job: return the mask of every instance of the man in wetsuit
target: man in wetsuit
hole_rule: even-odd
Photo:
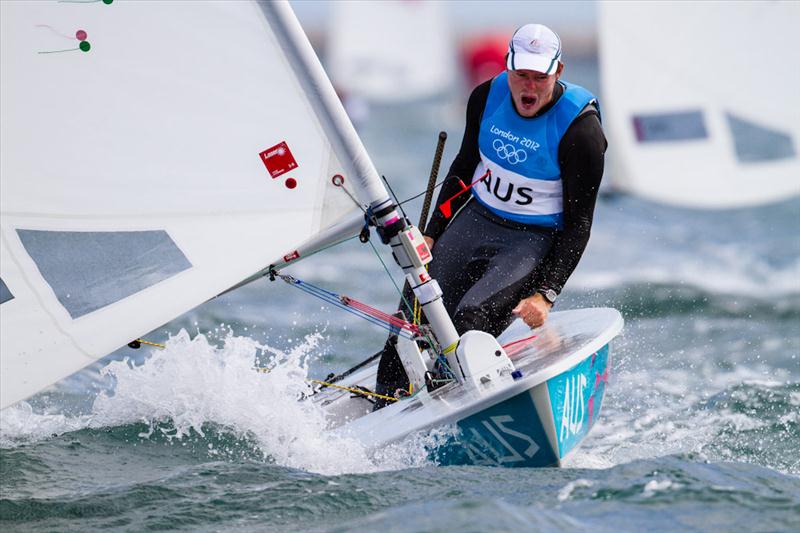
[[[603,171],[607,143],[602,130],[597,100],[587,89],[559,80],[563,69],[560,38],[544,25],[528,24],[516,30],[509,44],[506,71],[473,89],[467,108],[466,126],[462,143],[438,197],[436,209],[426,229],[425,238],[435,255],[428,272],[441,284],[444,303],[460,335],[475,328],[498,336],[517,315],[533,328],[543,324],[560,291],[578,263],[588,241],[597,194]],[[398,389],[407,389],[408,381],[391,339],[387,343],[379,365],[376,392],[391,395]]]

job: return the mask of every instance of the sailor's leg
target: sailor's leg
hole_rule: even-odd
[[[382,395],[392,397],[397,389],[407,390],[409,386],[409,381],[398,353],[396,349],[396,336],[392,335],[386,341],[378,366],[375,392]],[[377,410],[387,405],[389,401],[377,397],[374,409]]]
[[[485,235],[481,228],[487,221],[478,215],[472,205],[468,205],[450,225],[435,243],[433,251],[433,260],[429,266],[429,273],[439,284],[442,290],[445,308],[452,318],[458,304],[466,293],[484,274],[492,253],[485,243]],[[464,332],[455,325],[460,334]]]
[[[483,276],[468,289],[459,302],[453,315],[454,324],[460,333],[473,329],[485,331],[495,336],[499,335],[513,320],[512,310],[522,298],[529,296],[535,288],[531,284],[532,274],[551,247],[553,236],[549,231],[521,231],[504,227],[503,244],[491,258]]]
[[[478,242],[473,234],[476,221],[466,208],[447,229],[434,246],[434,259],[429,266],[429,273],[435,278],[442,288],[445,307],[452,316],[458,302],[474,282],[478,280],[483,272],[473,266],[473,275],[465,275],[465,266],[473,254],[470,243]],[[395,339],[391,335],[384,346],[379,364],[376,380],[376,393],[392,396],[397,389],[408,389],[409,381],[395,347]],[[414,293],[410,290],[404,292],[404,301],[400,302],[398,308],[410,316],[405,303],[413,304]],[[381,399],[376,405],[376,410],[386,405],[387,401]]]

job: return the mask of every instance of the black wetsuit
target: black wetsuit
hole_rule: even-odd
[[[588,242],[597,194],[604,168],[604,155],[607,145],[596,108],[590,105],[571,123],[559,143],[558,154],[563,190],[563,230],[521,224],[502,218],[471,198],[470,194],[463,194],[451,202],[452,213],[459,213],[454,219],[447,219],[438,208],[434,211],[425,233],[435,240],[430,274],[442,286],[444,303],[460,335],[471,329],[479,329],[498,336],[513,319],[511,311],[519,301],[541,288],[550,288],[559,293],[577,265]],[[468,184],[480,160],[478,142],[481,120],[491,86],[490,79],[473,90],[468,103],[465,131],[460,150],[450,168],[437,200],[437,206],[461,191],[460,178]],[[396,388],[408,388],[408,381],[391,339],[387,343],[378,368],[376,392],[391,395]],[[563,87],[556,83],[553,102],[541,110],[537,116],[549,110],[563,93]]]

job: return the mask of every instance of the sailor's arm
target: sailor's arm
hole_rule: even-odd
[[[595,112],[589,112],[576,119],[564,135],[559,146],[559,159],[563,188],[563,205],[564,229],[556,234],[552,247],[534,274],[531,290],[532,296],[522,300],[518,306],[521,316],[530,327],[537,327],[543,323],[552,304],[541,294],[550,290],[558,294],[576,267],[584,251],[589,239],[597,195],[604,168],[604,155],[607,145],[598,116]]]

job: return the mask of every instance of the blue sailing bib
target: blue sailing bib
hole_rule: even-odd
[[[559,81],[565,90],[555,105],[542,115],[530,118],[521,116],[515,111],[505,71],[493,80],[481,122],[479,136],[479,148],[481,160],[475,171],[473,182],[490,170],[492,174],[472,188],[472,193],[480,202],[497,215],[521,223],[561,229],[563,225],[562,202],[563,198],[560,168],[558,161],[558,147],[562,137],[572,122],[589,103],[596,103],[596,98],[588,90],[576,85]]]

